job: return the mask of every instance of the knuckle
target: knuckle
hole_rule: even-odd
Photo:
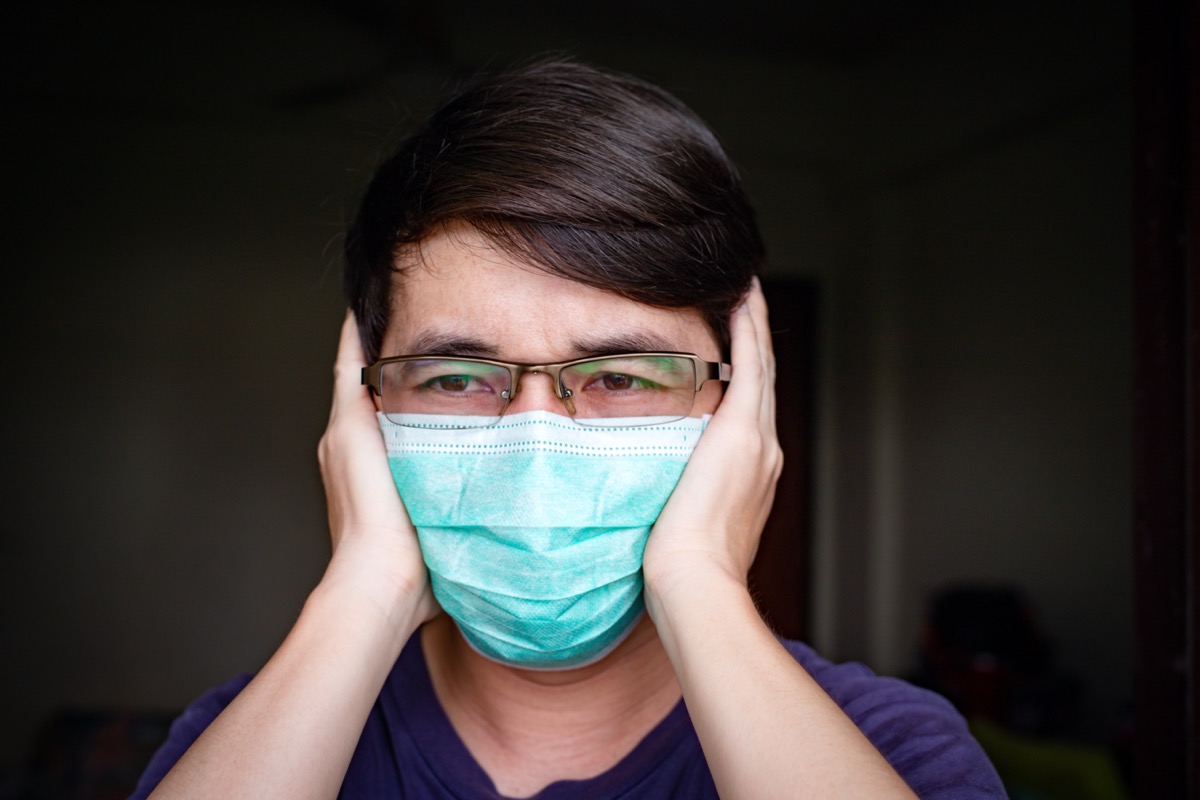
[[[761,445],[761,457],[765,465],[771,474],[777,477],[782,469],[784,458],[782,449],[777,439],[773,436],[764,436]]]
[[[772,437],[760,431],[758,435],[749,438],[747,444],[751,456],[757,461],[765,465],[771,470],[778,461],[780,449],[776,440]]]

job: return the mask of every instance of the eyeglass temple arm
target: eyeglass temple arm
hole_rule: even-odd
[[[371,394],[376,395],[380,394],[378,386],[378,382],[379,364],[362,367],[360,381],[361,385],[367,386]]]
[[[732,377],[732,366],[726,363],[722,363],[702,361],[705,370],[697,384],[697,392],[706,381],[717,379],[724,382],[729,382]]]

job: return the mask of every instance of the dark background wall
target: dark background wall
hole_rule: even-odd
[[[223,8],[201,3],[49,6],[20,18],[5,34],[7,267],[0,632],[0,770],[16,769],[38,724],[61,706],[177,708],[208,686],[261,664],[283,636],[328,553],[314,452],[327,412],[329,367],[340,317],[339,234],[373,165],[398,131],[474,70],[557,49],[663,83],[711,121],[740,165],[759,209],[776,274],[808,276],[820,287],[810,625],[818,648],[895,674],[911,669],[928,593],[952,581],[1014,584],[1026,593],[1064,668],[1086,681],[1086,718],[1099,736],[1115,728],[1131,696],[1130,457],[1130,14],[1128,2],[967,4],[858,2],[609,4],[320,2],[285,4],[261,0]]]

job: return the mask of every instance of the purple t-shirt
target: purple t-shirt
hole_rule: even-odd
[[[800,642],[784,641],[785,647],[842,708],[921,798],[944,800],[977,800],[1007,797],[999,778],[960,716],[944,698],[896,679],[876,676],[860,663],[832,664]],[[434,694],[419,637],[414,635],[402,652],[368,718],[338,796],[342,798],[458,798],[462,800],[496,800],[501,797],[457,735]],[[555,782],[534,796],[540,800],[576,800],[580,798],[718,798],[712,779],[684,703],[680,702],[633,750],[607,772],[588,780]],[[200,697],[173,723],[168,739],[151,761],[132,798],[145,798],[201,733],[251,679],[245,674]]]

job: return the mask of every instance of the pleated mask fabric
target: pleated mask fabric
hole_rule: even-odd
[[[392,475],[418,536],[435,597],[473,647],[487,657],[506,664],[535,669],[567,669],[591,663],[605,656],[632,630],[643,610],[641,565],[648,534],[676,485],[708,419],[688,418],[659,425],[636,427],[584,427],[559,414],[536,411],[506,416],[489,427],[455,428],[459,421],[447,416],[407,415],[397,424],[379,415]]]

